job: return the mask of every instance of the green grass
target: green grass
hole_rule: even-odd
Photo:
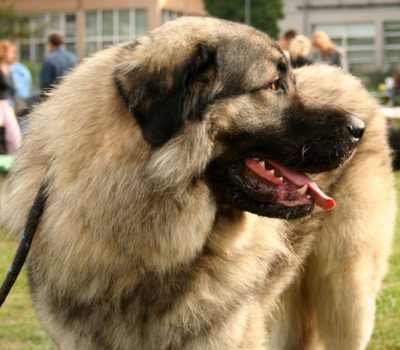
[[[48,338],[35,313],[29,293],[29,287],[25,268],[0,311],[0,350],[56,350],[53,342]],[[377,303],[376,325],[368,350],[400,350],[400,215],[398,215],[396,231],[389,271],[384,281]],[[4,278],[12,260],[18,243],[0,233],[0,282]],[[396,173],[397,188],[400,193],[400,173]],[[400,209],[400,194],[397,201]]]
[[[27,275],[24,267],[23,273],[21,273],[8,297],[0,310],[0,349],[9,350],[45,350],[56,349],[52,342],[48,337],[35,314],[32,301],[30,296]],[[0,280],[2,284],[15,253],[18,244],[13,240],[7,238],[4,234],[0,234]]]
[[[390,267],[377,301],[377,308],[375,328],[368,350],[400,350],[400,211],[399,209],[398,213],[392,255],[390,259]],[[400,210],[400,174],[398,171],[396,174],[396,184],[398,192],[398,197],[397,204]]]

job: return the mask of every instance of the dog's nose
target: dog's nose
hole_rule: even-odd
[[[352,140],[355,142],[359,142],[361,139],[363,135],[365,128],[365,123],[360,119],[354,116],[349,114],[347,117],[348,119],[346,127],[351,136]]]

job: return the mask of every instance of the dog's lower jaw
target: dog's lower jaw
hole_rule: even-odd
[[[288,220],[301,218],[310,215],[314,208],[314,204],[309,204],[292,207],[289,207],[281,203],[277,202],[265,203],[259,202],[253,199],[248,196],[236,186],[232,186],[229,192],[225,194],[231,197],[231,204],[235,207],[241,210],[249,212],[257,215],[262,216],[273,218],[287,219]]]

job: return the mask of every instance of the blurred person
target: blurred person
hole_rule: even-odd
[[[8,41],[4,40],[0,42],[0,153],[5,154],[3,153],[14,154],[20,145],[22,137],[20,129],[14,111],[9,102],[9,97],[15,95],[15,90],[10,71],[9,54],[10,42]]]
[[[293,67],[296,68],[314,63],[309,59],[309,55],[312,47],[311,41],[305,36],[300,34],[291,40],[288,50],[290,55],[290,61]]]
[[[49,49],[51,53],[45,60],[43,64],[42,72],[41,79],[42,77],[41,85],[42,91],[48,91],[53,85],[57,84],[62,76],[66,74],[68,70],[72,69],[78,62],[76,55],[72,53],[67,51],[64,46],[64,38],[62,34],[58,32],[51,32],[48,36],[48,43]]]
[[[322,55],[323,61],[330,65],[335,66],[341,67],[346,71],[348,71],[346,55],[344,50],[335,44],[333,42],[327,33],[323,31],[318,31],[313,34],[312,41],[313,46],[319,50]]]
[[[8,55],[8,61],[9,59],[11,77],[12,77],[15,89],[16,94],[19,98],[23,99],[27,98],[31,95],[32,85],[32,77],[31,73],[28,68],[24,65],[17,61],[17,48],[15,44],[11,42],[9,46]]]
[[[282,48],[283,52],[288,60],[290,61],[290,56],[288,50],[290,43],[297,35],[298,34],[296,30],[292,29],[288,29],[290,30],[285,31],[283,35],[278,41],[278,45]]]
[[[389,100],[388,105],[392,107],[394,106],[397,98],[400,94],[400,75],[399,71],[395,70],[392,75],[393,83],[393,85],[391,89],[389,89],[389,96],[390,96]]]

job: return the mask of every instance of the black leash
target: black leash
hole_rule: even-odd
[[[27,220],[24,233],[23,233],[21,241],[12,264],[4,281],[0,289],[0,307],[1,307],[15,282],[22,268],[30,249],[33,238],[40,220],[40,217],[43,211],[47,198],[46,187],[47,189],[47,182],[43,182],[38,192],[30,210]]]

